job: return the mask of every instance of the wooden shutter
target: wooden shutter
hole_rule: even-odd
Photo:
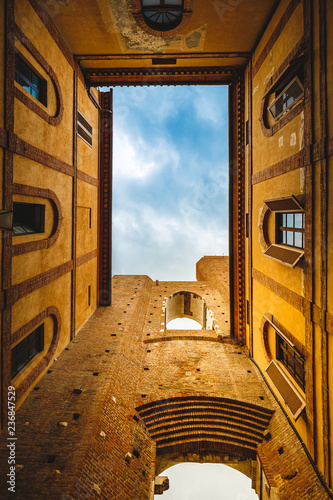
[[[92,139],[93,129],[92,127],[79,111],[77,111],[77,133],[85,142],[91,146],[92,146]]]
[[[273,359],[265,371],[271,380],[281,396],[284,402],[289,408],[295,420],[299,417],[305,407],[305,402],[304,400],[287,376]]]
[[[297,200],[294,196],[288,196],[286,197],[282,197],[268,200],[264,200],[264,202],[272,212],[279,212],[283,213],[294,212],[303,212],[304,210]]]
[[[286,247],[285,246],[272,244],[264,253],[264,255],[273,259],[277,261],[282,262],[286,265],[290,267],[295,267],[296,265],[304,254],[304,250],[299,250]]]

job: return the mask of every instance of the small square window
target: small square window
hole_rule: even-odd
[[[44,349],[44,324],[42,324],[26,337],[18,344],[11,350],[11,375],[12,379],[40,352]]]
[[[303,220],[304,218],[304,214],[300,213],[296,213],[295,216],[295,228],[302,228],[304,227],[304,223]]]
[[[287,245],[293,246],[294,241],[293,236],[293,232],[289,231],[286,232],[287,236]]]
[[[289,228],[292,228],[294,225],[294,214],[287,214],[287,222],[286,226]]]
[[[13,235],[15,236],[38,233],[43,233],[44,231],[45,205],[39,204],[35,204],[15,202],[13,204]]]

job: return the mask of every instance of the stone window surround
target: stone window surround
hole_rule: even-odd
[[[192,12],[193,0],[184,0],[183,10],[183,14],[182,19],[178,26],[172,29],[167,31],[163,31],[155,30],[148,26],[145,20],[142,10],[141,4],[141,0],[132,0],[132,8],[133,16],[136,22],[141,29],[147,33],[151,35],[160,37],[165,38],[172,36],[178,33],[184,29],[189,23],[192,16]]]

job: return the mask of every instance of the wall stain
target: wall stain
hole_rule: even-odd
[[[201,37],[201,33],[199,32],[193,32],[192,34],[185,39],[186,43],[186,46],[191,49],[192,48],[198,47]]]

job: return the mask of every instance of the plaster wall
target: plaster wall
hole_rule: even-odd
[[[97,272],[97,258],[94,258],[77,268],[76,281],[76,325],[77,333],[95,310],[97,305],[97,284],[96,280]]]
[[[98,215],[98,191],[96,187],[80,180],[78,180],[77,201],[77,256],[83,255],[93,250],[97,249]]]
[[[259,243],[260,230],[259,225],[259,218],[261,210],[265,208],[264,200],[293,195],[299,198],[300,190],[300,169],[296,170],[269,180],[257,184],[253,186],[253,200],[252,204],[253,216],[253,267],[264,273],[295,292],[301,295],[303,294],[303,272],[302,267],[290,268],[263,255],[264,250]],[[268,217],[268,223],[267,227],[270,244],[275,243],[275,214],[271,212]]]
[[[80,79],[78,82],[78,99],[77,108],[93,128],[93,134],[92,147],[85,143],[82,139],[78,137],[77,142],[77,168],[82,171],[92,176],[93,178],[98,179],[99,174],[98,170],[99,154],[99,113],[88,96],[85,86]],[[98,91],[95,89],[91,89],[91,91],[97,101],[98,101]]]
[[[42,56],[52,68],[58,80],[63,101],[63,116],[61,122],[56,126],[50,125],[45,120],[25,106],[21,101],[15,100],[15,126],[14,131],[20,138],[57,158],[72,165],[73,137],[73,71],[70,65],[35,12],[28,1],[25,0],[21,2],[15,2],[15,18],[16,22],[25,35]],[[52,103],[53,89],[50,93],[51,102],[50,106],[54,109],[54,104]],[[39,107],[44,106],[37,103]]]
[[[252,232],[251,248],[253,261],[252,270],[252,298],[247,294],[247,299],[252,300],[253,327],[247,338],[249,348],[253,342],[253,357],[264,372],[269,363],[262,335],[262,316],[269,311],[305,347],[306,357],[307,384],[305,393],[295,384],[308,403],[306,411],[294,424],[309,448],[327,482],[331,484],[333,469],[329,454],[332,447],[328,433],[333,418],[329,404],[331,376],[329,370],[332,351],[330,316],[325,324],[318,319],[332,310],[331,231],[332,227],[331,206],[332,181],[330,170],[332,159],[321,145],[327,135],[329,145],[332,119],[328,104],[332,99],[332,62],[328,52],[333,40],[328,25],[332,10],[331,2],[290,2],[286,0],[279,3],[275,13],[255,51],[252,60],[254,71],[252,82],[251,110],[252,122],[252,185],[247,192],[252,198]],[[306,211],[306,238],[305,247],[306,257],[293,269],[264,256],[264,252],[260,217],[264,204],[263,200],[291,195],[296,196]],[[302,42],[305,64],[311,65],[310,76],[305,88],[304,109],[297,115],[292,113],[284,115],[282,127],[265,131],[261,122],[264,93],[281,69],[287,66],[287,57]],[[275,243],[275,217],[273,212],[267,218],[267,231],[269,243]],[[269,329],[268,341],[274,360],[274,333]],[[285,410],[293,418],[276,389],[276,394]],[[275,123],[268,114],[266,118],[271,128]],[[292,7],[294,11],[286,17],[287,9]],[[307,313],[306,306],[315,313]],[[246,74],[246,86],[250,83]],[[328,64],[326,73],[323,64]],[[327,24],[326,33],[323,18]],[[292,381],[286,370],[285,375]],[[245,108],[245,120],[248,115]]]
[[[29,252],[29,265],[27,265],[27,254],[18,255],[13,258],[12,278],[14,284],[21,282],[64,263],[71,260],[72,209],[72,178],[29,159],[15,155],[14,160],[14,182],[25,185],[45,189],[49,189],[55,193],[59,200],[62,213],[61,230],[58,238],[50,248]],[[41,239],[46,238],[52,229],[54,214],[49,200],[44,198],[38,198],[31,196],[14,195],[14,201],[20,201],[46,203],[46,209],[45,217],[46,223],[46,229],[45,233],[29,236],[13,236],[14,244],[18,244]]]
[[[74,74],[75,62],[62,52],[59,45],[46,28],[28,1],[14,2],[16,29],[15,47],[25,59],[47,83],[47,105],[45,106],[35,99],[16,82],[14,90],[14,135],[11,144],[15,149],[13,164],[13,183],[24,187],[24,194],[12,194],[13,201],[45,204],[45,233],[13,237],[13,247],[11,285],[15,291],[11,314],[11,332],[23,328],[36,316],[46,309],[54,307],[59,311],[61,324],[56,349],[52,357],[56,358],[97,307],[97,252],[99,149],[99,112],[89,98],[78,73]],[[73,136],[76,117],[75,94],[79,110],[84,110],[83,114],[93,127],[93,147],[88,146],[82,139]],[[52,335],[51,328],[44,326],[44,351],[33,359],[15,379],[15,386],[31,378],[35,368],[48,350]],[[58,227],[57,235],[49,246],[20,249],[25,245],[47,241],[55,227]],[[20,399],[20,404],[45,372],[46,365],[31,384],[26,384],[26,393]],[[35,193],[39,190],[44,193],[51,193],[51,199]],[[58,226],[53,224],[59,215]],[[57,207],[53,204],[52,195],[56,200]],[[98,99],[98,91],[94,90],[94,95]],[[82,178],[77,179],[77,169]],[[31,331],[39,325],[33,324]],[[75,77],[78,83],[75,89]],[[51,321],[47,316],[46,323]]]

